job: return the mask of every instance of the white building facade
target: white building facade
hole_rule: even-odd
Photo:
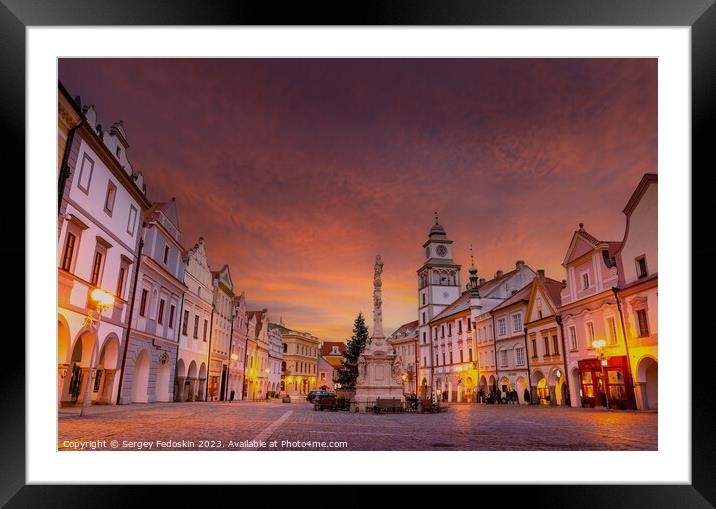
[[[212,271],[213,295],[213,303],[214,309],[211,332],[210,358],[207,400],[211,401],[224,400],[227,396],[227,385],[229,354],[231,343],[231,333],[234,311],[234,294],[233,283],[228,265],[224,265],[219,271]]]
[[[268,360],[269,373],[268,374],[268,386],[267,388],[270,398],[274,398],[278,397],[281,391],[281,380],[283,356],[283,342],[280,329],[270,322],[267,326],[267,333],[269,345]],[[331,378],[330,383],[333,383]],[[332,377],[332,369],[331,374]]]
[[[204,401],[206,393],[210,331],[213,309],[213,296],[212,277],[207,258],[204,239],[200,238],[198,242],[184,254],[183,260],[186,266],[184,280],[187,287],[180,316],[179,345],[179,356],[176,369],[176,384],[174,401]]]
[[[156,203],[145,215],[144,222],[143,241],[136,289],[134,293],[134,309],[126,352],[123,361],[124,366],[119,403],[171,402],[174,398],[176,364],[179,346],[179,314],[187,288],[183,281],[185,268],[179,230],[176,202],[172,197],[171,201]]]
[[[92,106],[80,108],[61,86],[60,91],[60,116],[64,114],[80,120],[81,124],[73,124],[73,135],[67,135],[62,152],[60,181],[58,240],[58,399],[61,406],[82,404],[86,385],[90,383],[90,399],[92,403],[114,404],[117,400],[122,358],[129,319],[134,277],[137,267],[137,253],[142,233],[142,215],[151,205],[147,197],[142,175],[129,164],[124,150],[127,145],[122,124],[115,124],[110,131],[103,131],[97,122],[97,114]],[[95,309],[90,293],[97,288],[113,295],[114,305],[103,312],[98,327],[84,324],[86,316]]]

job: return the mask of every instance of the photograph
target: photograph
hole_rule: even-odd
[[[612,57],[409,57],[57,58],[57,387],[45,386],[47,402],[56,397],[58,454],[102,451],[659,451],[658,264],[659,209],[658,196],[660,59]]]

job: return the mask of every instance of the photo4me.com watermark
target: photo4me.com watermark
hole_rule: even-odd
[[[94,439],[92,440],[64,440],[59,445],[58,450],[191,450],[217,449],[228,450],[280,450],[323,449],[348,449],[348,441],[287,440],[232,440],[228,441],[216,440],[149,440],[145,441],[139,440]]]

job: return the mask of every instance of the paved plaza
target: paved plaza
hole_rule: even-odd
[[[126,406],[93,406],[83,418],[75,407],[60,409],[58,444],[59,450],[203,450],[457,450],[657,450],[657,413],[539,406],[481,405],[451,405],[448,411],[440,414],[359,414],[344,412],[316,411],[307,402],[241,402],[135,404]]]

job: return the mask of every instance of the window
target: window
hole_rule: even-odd
[[[426,366],[427,366],[426,359],[425,355],[423,358],[423,365]]]
[[[587,333],[588,347],[592,348],[592,344],[595,338],[595,335],[594,326],[592,322],[588,322],[586,323]]]
[[[467,322],[467,330],[470,331],[472,330],[471,323],[472,323],[470,319],[468,319]]]
[[[451,351],[450,350],[449,355],[450,364],[453,364],[454,360],[453,362],[453,352]]]
[[[288,349],[288,345],[285,343],[283,343],[283,352],[286,353],[287,353]]]
[[[441,337],[444,338],[445,336],[445,328],[443,324],[441,327]]]
[[[442,354],[442,360],[444,366],[446,363],[446,359],[444,351]]]
[[[426,342],[426,334],[424,331],[422,334],[423,344],[427,343]]]
[[[451,337],[452,335],[452,323],[449,323],[448,326],[448,336]]]
[[[426,322],[426,315],[424,311],[422,314],[422,323],[425,324]]]
[[[117,145],[115,153],[117,158],[119,158],[121,153],[121,147]]]
[[[577,337],[576,333],[576,329],[574,326],[570,326],[569,329],[570,332],[571,350],[575,351],[578,350]]]
[[[588,289],[590,285],[589,278],[589,273],[586,273],[586,272],[582,274],[582,277],[583,289]]]
[[[559,355],[559,348],[558,337],[557,335],[553,335],[552,337],[553,347],[553,354],[555,355]]]
[[[81,165],[80,172],[78,180],[78,188],[84,192],[85,194],[89,194],[89,191],[93,170],[94,161],[85,152]]]
[[[615,317],[608,317],[606,321],[607,321],[608,338],[608,343],[611,345],[615,345],[617,342],[617,337],[615,321]]]
[[[524,348],[519,347],[515,350],[516,354],[516,365],[521,366],[525,364],[525,355]]]
[[[124,285],[126,278],[126,268],[125,266],[121,266],[119,270],[119,274],[116,293],[118,297],[122,298]]]
[[[188,320],[189,316],[189,312],[188,310],[184,310],[182,325],[182,333],[183,335],[187,335]]]
[[[195,314],[194,318],[193,337],[194,339],[198,339],[198,332],[199,320],[199,316]]]
[[[460,362],[463,363],[464,361],[464,353],[462,349],[460,351]]]
[[[163,259],[163,263],[166,265],[168,261],[169,251],[169,246],[167,245],[165,245]]]
[[[638,278],[643,278],[647,276],[648,274],[645,256],[642,256],[636,259],[637,273]]]
[[[163,322],[163,318],[164,312],[165,300],[160,298],[159,307],[157,321],[160,324],[164,323]]]
[[[458,334],[462,334],[462,320],[461,318],[458,322]]]
[[[100,251],[96,251],[94,257],[91,277],[90,281],[92,285],[98,285],[101,275],[103,255]]]
[[[68,232],[66,238],[64,250],[64,254],[62,260],[62,269],[69,272],[71,268],[77,236],[74,233]]]
[[[129,235],[133,236],[135,232],[137,215],[137,210],[135,206],[131,205],[130,207],[127,226],[127,230],[126,230]]]
[[[636,311],[637,319],[638,323],[639,337],[649,336],[649,330],[648,326],[646,310],[645,309],[641,309]]]
[[[146,289],[142,289],[142,291],[140,303],[140,310],[139,312],[140,316],[145,317],[146,315],[146,307],[148,294],[148,290]]]
[[[473,360],[473,352],[472,348],[469,348],[468,353],[469,351],[469,361],[472,362]]]
[[[543,338],[544,350],[544,356],[550,356],[550,351],[549,338],[548,336],[544,336]]]
[[[105,212],[106,212],[111,216],[112,214],[116,196],[116,192],[117,188],[115,184],[110,180],[108,183],[104,207]]]
[[[535,358],[537,358],[538,357],[536,341],[536,338],[533,337],[531,340],[532,353],[532,357]]]
[[[500,363],[503,367],[507,366],[507,352],[506,350],[502,350],[501,352],[500,350]]]
[[[174,321],[175,310],[175,306],[173,303],[170,307],[170,311],[168,327],[173,329]]]
[[[205,343],[207,340],[207,339],[208,320],[204,318],[203,324],[203,336],[202,338]]]
[[[506,333],[506,322],[504,318],[502,318],[498,320],[498,335],[503,337]]]
[[[426,303],[425,293],[423,293],[422,296],[422,304],[425,305]]]
[[[522,328],[521,315],[517,314],[512,316],[513,320],[513,332],[520,332]]]

